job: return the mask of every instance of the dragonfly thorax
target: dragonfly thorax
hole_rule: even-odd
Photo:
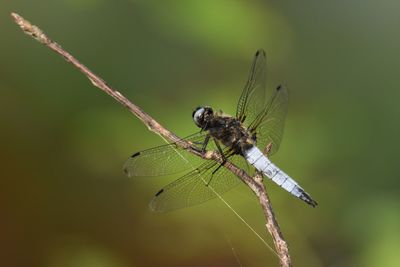
[[[196,125],[203,130],[208,132],[210,136],[222,143],[225,146],[230,147],[232,151],[236,154],[243,154],[244,151],[255,145],[255,137],[247,128],[243,126],[241,122],[236,118],[222,113],[222,111],[213,112],[212,107],[199,107],[194,110],[193,115],[193,119]]]

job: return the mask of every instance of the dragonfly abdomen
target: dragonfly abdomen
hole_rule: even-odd
[[[244,155],[247,161],[266,176],[288,192],[312,206],[315,207],[317,204],[311,197],[308,193],[306,193],[300,185],[274,164],[255,146],[254,146],[246,151],[245,151]]]

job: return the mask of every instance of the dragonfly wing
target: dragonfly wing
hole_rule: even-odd
[[[250,71],[249,75],[248,80],[243,90],[238,102],[236,116],[241,122],[252,122],[261,111],[265,104],[265,90],[266,76],[266,55],[264,50],[261,49],[256,52]]]
[[[178,173],[188,169],[194,164],[198,164],[202,159],[180,148],[177,143],[172,143],[141,151],[133,154],[126,162],[123,167],[124,171],[129,177],[140,176],[158,176]],[[183,139],[189,142],[192,142],[194,147],[201,149],[204,142],[207,136],[207,133],[203,131],[189,136]]]
[[[280,85],[276,89],[271,98],[260,114],[256,118],[250,125],[249,128],[250,131],[256,134],[257,142],[257,146],[262,149],[271,143],[272,145],[269,155],[275,154],[279,148],[283,134],[284,124],[288,106],[288,92],[286,87]]]
[[[219,168],[220,164],[216,162],[212,161],[210,162],[205,162],[199,167],[171,183],[166,186],[157,193],[150,203],[150,207],[153,211],[164,212],[199,204],[214,198],[223,193],[231,189],[240,183],[240,179],[227,169],[223,167]],[[241,166],[247,166],[246,162],[243,157],[235,155],[229,158],[229,159],[233,164]]]

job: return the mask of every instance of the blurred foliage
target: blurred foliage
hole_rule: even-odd
[[[148,211],[147,203],[156,191],[175,177],[129,180],[122,173],[122,164],[132,152],[164,143],[116,102],[95,88],[75,69],[58,56],[22,34],[9,17],[11,11],[17,12],[41,27],[55,40],[168,128],[182,136],[197,130],[191,119],[191,111],[198,105],[207,104],[232,114],[248,72],[252,57],[257,48],[265,48],[268,56],[268,85],[270,89],[282,81],[290,90],[290,105],[282,147],[273,160],[302,184],[321,205],[314,210],[267,182],[278,220],[290,245],[293,260],[296,266],[400,266],[400,259],[397,253],[400,249],[400,182],[398,169],[400,96],[398,72],[400,68],[399,1],[301,1],[297,2],[220,0],[208,1],[143,1],[72,0],[54,1],[2,0],[0,4],[0,108],[1,162],[0,211],[0,266],[63,266],[238,266],[238,261],[244,266],[277,266],[277,259],[220,201],[214,200],[199,206],[165,214],[155,214]],[[247,188],[241,186],[223,196],[271,245],[270,237],[265,233],[264,220],[257,202]]]

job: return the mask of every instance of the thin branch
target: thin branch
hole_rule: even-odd
[[[119,92],[114,89],[110,86],[102,79],[91,71],[55,42],[50,39],[42,30],[19,15],[15,13],[10,13],[15,21],[21,28],[24,32],[60,55],[77,68],[88,78],[95,87],[97,87],[112,97],[125,107],[145,124],[150,130],[163,137],[169,141],[174,143],[191,153],[208,160],[214,160],[220,163],[223,163],[222,157],[218,152],[210,151],[203,153],[190,143],[182,139],[164,127],[139,107],[131,102]],[[257,175],[253,178],[245,172],[230,162],[225,162],[224,166],[241,179],[258,197],[267,221],[266,227],[271,235],[280,260],[281,267],[287,267],[291,266],[291,262],[287,244],[283,237],[271,206],[261,175]]]
[[[266,227],[273,239],[274,244],[277,251],[281,266],[291,266],[291,260],[287,243],[283,236],[282,231],[281,233],[280,227],[276,219],[264,184],[262,180],[263,180],[262,174],[258,172],[254,176],[254,181],[263,189],[259,191],[258,197],[266,219],[267,220]]]

